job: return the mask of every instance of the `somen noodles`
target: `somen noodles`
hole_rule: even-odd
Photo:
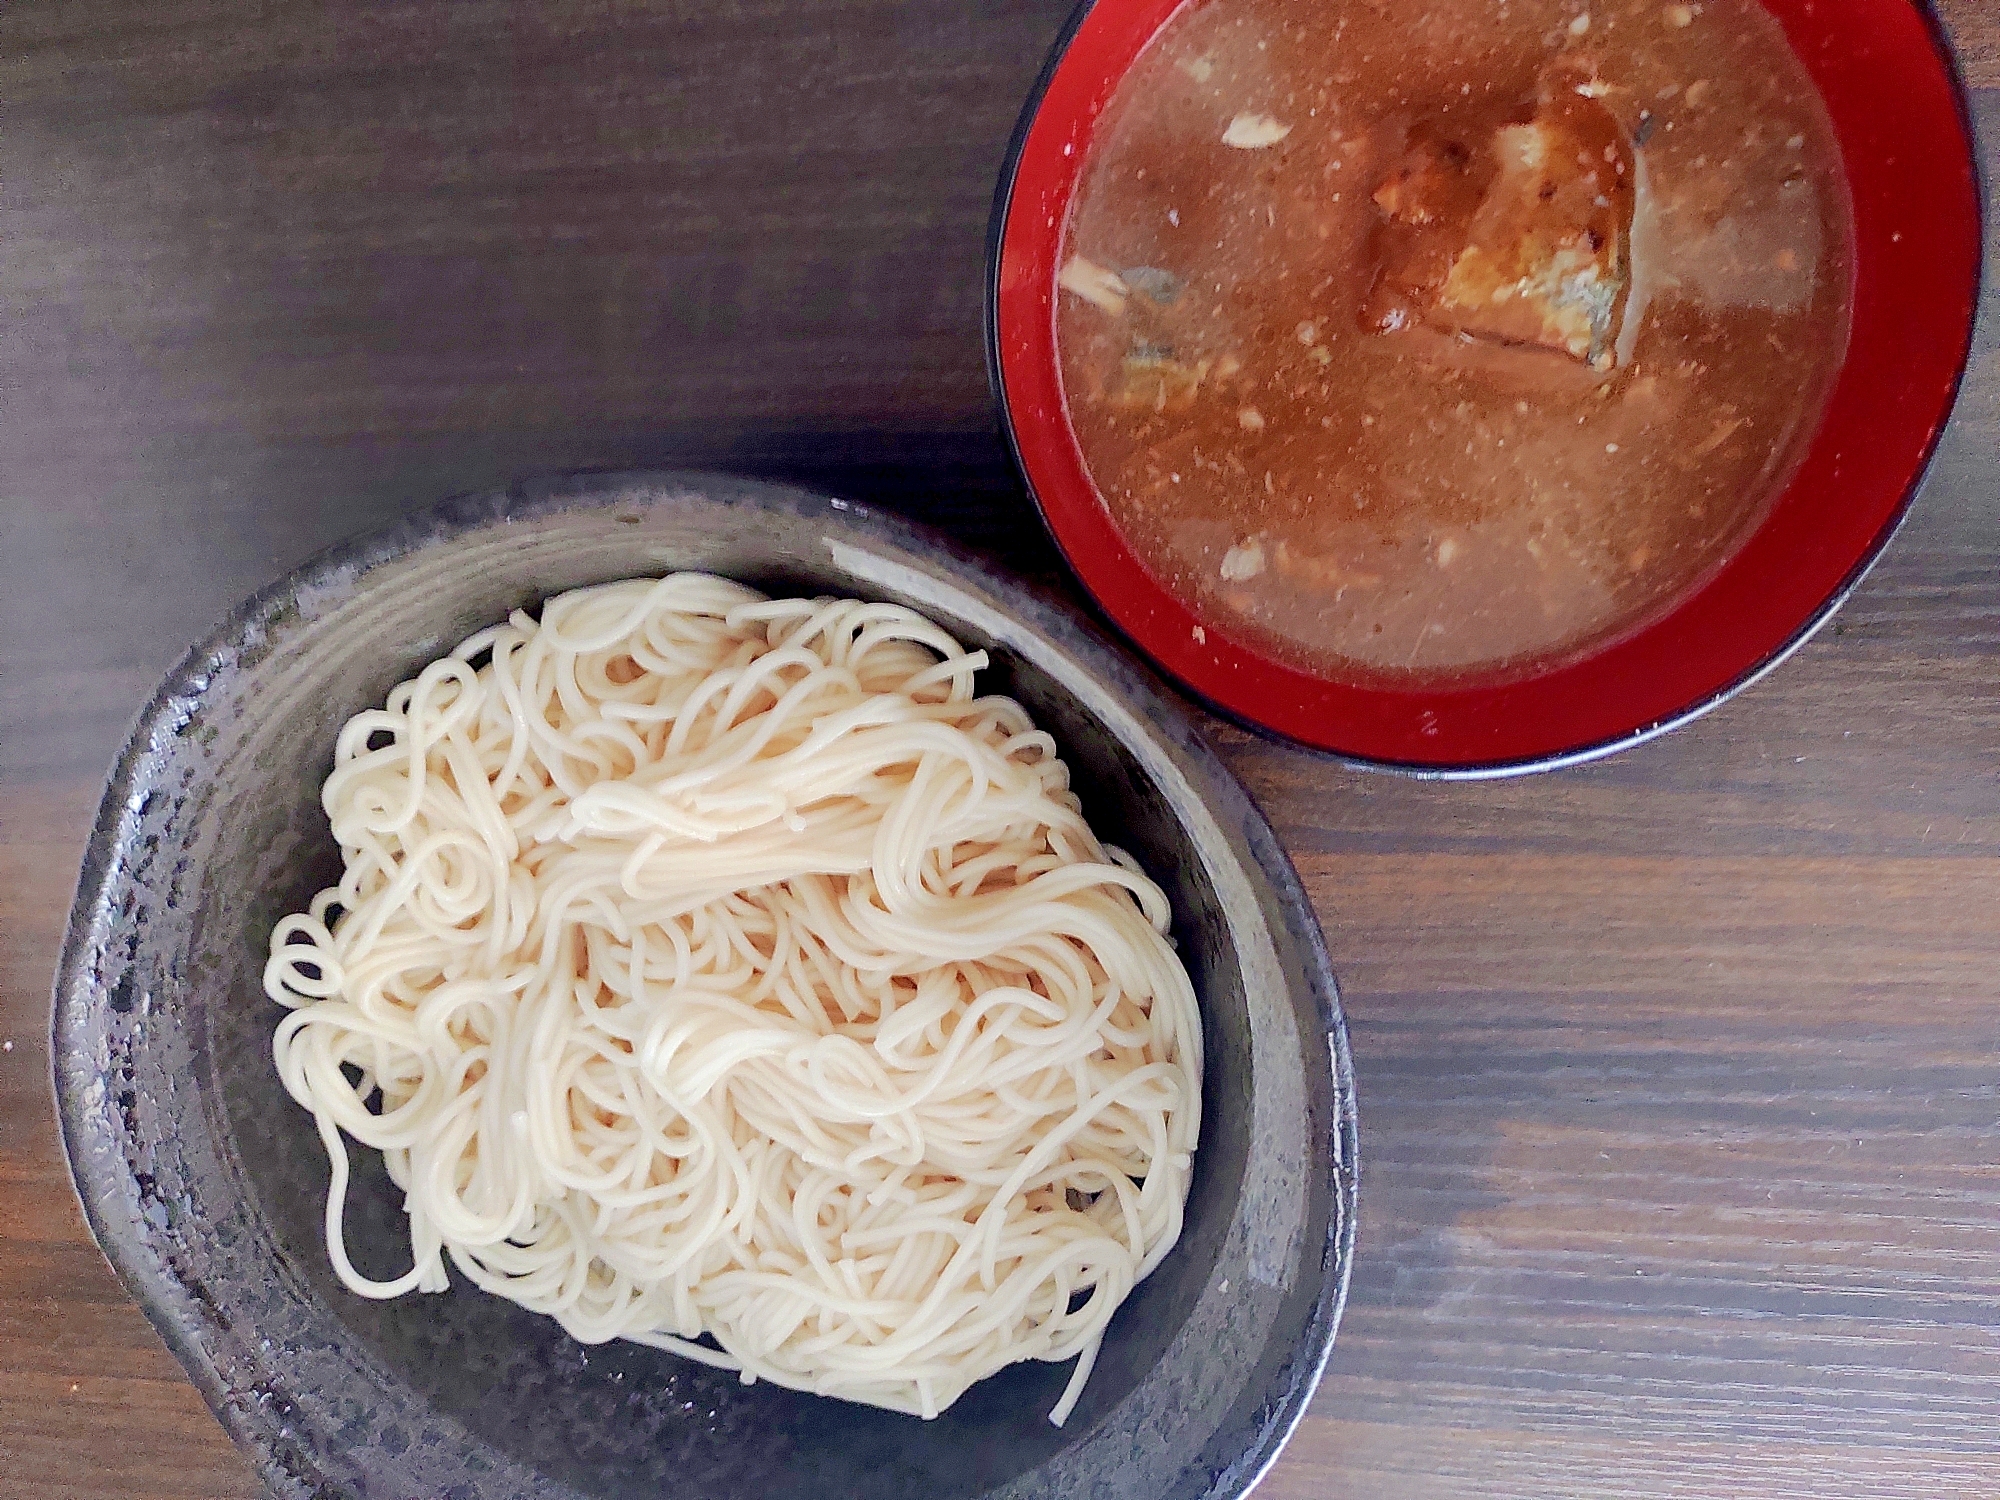
[[[265,987],[286,1008],[273,1047],[286,1090],[313,1115],[333,1165],[324,1228],[339,1279],[370,1298],[446,1288],[446,1258],[478,1286],[552,1317],[580,1341],[633,1340],[786,1386],[933,1417],[975,1382],[1018,1360],[1077,1361],[1052,1421],[1073,1408],[1113,1311],[1178,1239],[1200,1117],[1201,1022],[1159,887],[1089,830],[1053,742],[1011,699],[974,696],[986,658],[901,606],[832,599],[778,599],[702,574],[571,591],[472,638],[344,726],[322,800],[345,861],[341,881],[275,927]],[[343,1135],[378,1150],[405,1197],[413,1266],[389,1281],[356,1270],[341,1229],[349,1166]]]

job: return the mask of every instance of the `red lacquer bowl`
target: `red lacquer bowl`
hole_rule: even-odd
[[[1690,720],[1776,664],[1831,614],[1892,535],[1922,477],[1951,408],[1968,357],[1982,258],[1980,193],[1963,89],[1936,17],[1910,0],[1765,0],[1819,87],[1834,121],[1852,194],[1856,249],[1851,343],[1818,431],[1798,471],[1749,542],[1668,614],[1593,653],[1523,680],[1380,686],[1330,680],[1281,661],[1185,606],[1141,563],[1092,485],[1065,414],[1057,356],[1054,293],[1063,228],[1097,119],[1126,69],[1186,0],[1095,0],[1073,16],[1023,114],[996,199],[989,262],[986,352],[1009,440],[1046,523],[1085,586],[1132,641],[1194,693],[1229,716],[1352,761],[1428,775],[1477,776],[1546,768],[1609,753]]]

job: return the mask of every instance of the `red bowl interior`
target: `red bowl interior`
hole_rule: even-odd
[[[1936,444],[1967,359],[1981,263],[1981,205],[1962,93],[1934,20],[1909,0],[1765,0],[1818,85],[1834,121],[1853,198],[1855,254],[1851,344],[1819,428],[1797,472],[1748,543],[1671,612],[1601,650],[1522,681],[1381,686],[1332,681],[1277,660],[1189,609],[1146,569],[1118,529],[1088,476],[1064,411],[1057,357],[1054,292],[1063,227],[1097,120],[1125,71],[1185,0],[1100,0],[1082,16],[1030,102],[1002,190],[989,312],[989,350],[1008,431],[1032,493],[1071,566],[1120,628],[1186,686],[1224,712],[1315,747],[1356,759],[1434,772],[1493,771],[1562,762],[1625,745],[1700,712],[1785,654],[1833,609],[1893,532]]]

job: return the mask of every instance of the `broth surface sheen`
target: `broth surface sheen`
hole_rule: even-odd
[[[1851,228],[1847,190],[1828,112],[1776,21],[1754,1],[1572,0],[1212,0],[1180,11],[1139,57],[1098,120],[1066,231],[1056,315],[1061,375],[1073,433],[1099,494],[1147,567],[1205,620],[1270,653],[1335,679],[1522,675],[1603,644],[1673,607],[1746,540],[1804,452],[1847,347]]]

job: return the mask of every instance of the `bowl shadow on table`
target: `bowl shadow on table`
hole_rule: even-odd
[[[410,440],[386,450],[360,446],[317,461],[334,469],[325,486],[360,495],[357,512],[365,525],[388,525],[402,514],[412,493],[440,494],[507,485],[525,475],[698,469],[799,486],[861,503],[935,528],[984,559],[1059,591],[1070,604],[1094,614],[1094,605],[1075,583],[1025,490],[998,426],[892,429],[825,426],[735,428],[720,424],[699,428],[479,435],[478,442]],[[295,528],[296,518],[282,514],[272,519]],[[282,534],[271,542],[282,553]]]
[[[376,1303],[351,1294],[333,1277],[321,1232],[328,1163],[308,1117],[284,1095],[269,1059],[270,1031],[280,1013],[253,988],[269,927],[339,875],[317,796],[338,719],[381,697],[430,653],[369,668],[313,710],[316,721],[300,730],[317,748],[271,756],[261,785],[236,789],[211,867],[257,869],[254,895],[204,892],[198,921],[226,934],[234,956],[211,952],[208,964],[232,991],[208,1016],[215,1071],[237,1154],[282,1267],[352,1335],[359,1353],[498,1451],[589,1496],[617,1497],[686,1492],[753,1495],[769,1500],[854,1494],[948,1500],[982,1494],[1028,1471],[1103,1421],[1167,1349],[1215,1266],[1244,1168],[1248,1112],[1224,1106],[1249,1094],[1249,1055],[1212,1024],[1204,1129],[1183,1243],[1120,1310],[1083,1400],[1062,1432],[1045,1421],[1069,1374],[1069,1365],[1021,1364],[978,1386],[912,1441],[916,1419],[757,1384],[635,1344],[578,1345],[553,1322],[478,1291],[455,1274],[451,1292]],[[981,685],[1021,697],[1066,748],[1087,808],[1106,836],[1131,848],[1166,886],[1204,1005],[1244,1005],[1239,985],[1232,994],[1215,896],[1171,837],[1174,821],[1121,749],[1033,669],[1004,662]],[[377,1152],[354,1150],[346,1235],[357,1267],[380,1278],[408,1268],[407,1220]],[[357,1406],[344,1416],[358,1435],[391,1455],[412,1436]],[[775,575],[751,580],[769,589],[792,590],[805,581]]]
[[[939,529],[960,543],[1033,580],[1056,584],[1071,603],[1096,614],[1093,603],[1077,588],[1024,488],[998,428],[955,431],[900,431],[838,430],[750,434],[730,439],[717,452],[700,456],[703,465],[856,499]],[[684,449],[652,456],[652,462],[683,464],[693,461]]]

